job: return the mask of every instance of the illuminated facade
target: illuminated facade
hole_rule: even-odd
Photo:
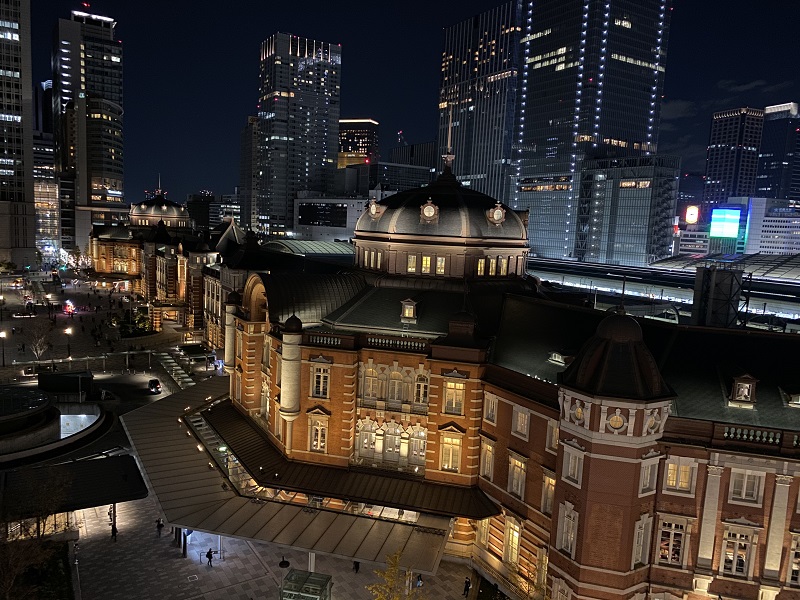
[[[676,157],[654,155],[650,156],[613,159],[585,160],[581,169],[576,242],[574,257],[580,261],[636,266],[644,266],[671,255],[674,216],[676,209],[680,159]]]
[[[706,162],[706,172],[703,196],[703,216],[708,217],[714,205],[726,203],[729,197],[753,196],[756,188],[756,180],[764,119],[763,109],[742,108],[717,112],[713,115]]]
[[[11,262],[19,269],[35,266],[35,228],[36,224],[33,176],[33,134],[31,42],[30,0],[10,0],[0,5],[0,129],[2,133],[0,140],[0,253],[0,262]]]
[[[262,233],[281,235],[292,225],[295,197],[300,190],[326,192],[335,173],[339,145],[338,132],[341,65],[341,46],[309,39],[286,33],[276,33],[262,43],[260,65],[259,130],[261,143],[258,154],[259,178],[256,205],[257,221],[250,223],[253,229]]]
[[[800,204],[800,115],[797,102],[765,107],[764,122],[759,154],[758,168],[755,194],[761,197],[792,200],[796,204]]]
[[[61,201],[61,224],[62,246],[66,249],[85,247],[93,226],[125,224],[129,207],[125,204],[123,184],[123,133],[122,42],[115,37],[116,22],[111,18],[72,10],[71,19],[59,19],[53,50],[53,102],[56,149],[56,165]]]
[[[511,0],[493,9],[445,29],[444,34],[439,100],[438,141],[439,156],[454,153],[453,173],[463,184],[505,202],[511,163],[515,111],[519,73],[519,47],[522,24],[522,0]]]
[[[566,5],[558,0],[526,2],[521,43],[523,51],[518,100],[518,116],[513,158],[516,170],[510,205],[530,210],[529,230],[532,253],[546,258],[573,259],[576,242],[580,168],[584,158],[604,158],[648,155],[656,151],[671,9],[671,0],[620,0],[614,1],[584,0]]]
[[[350,165],[375,162],[379,161],[379,150],[378,133],[379,123],[372,119],[339,119],[339,150],[337,167],[341,169]]]
[[[43,261],[55,261],[59,259],[60,239],[60,206],[57,181],[55,175],[53,134],[37,131],[34,136],[33,154],[34,158],[34,193],[36,208],[36,247],[42,252]]]

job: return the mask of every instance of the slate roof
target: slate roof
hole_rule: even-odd
[[[285,458],[251,420],[240,413],[226,400],[203,412],[203,416],[260,485],[310,494],[446,516],[462,516],[474,519],[482,519],[500,513],[498,508],[478,487],[468,488],[434,483],[418,478],[404,478],[395,473],[386,474],[292,461]]]
[[[262,245],[263,248],[277,252],[305,255],[344,255],[353,256],[355,251],[354,246],[347,242],[302,240],[276,240],[270,241]]]

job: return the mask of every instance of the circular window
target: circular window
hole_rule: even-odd
[[[575,422],[579,422],[583,421],[584,417],[584,412],[582,406],[576,406],[573,413]]]
[[[434,216],[435,214],[435,206],[429,204],[423,207],[423,213],[426,217],[430,218]]]
[[[646,430],[650,433],[654,432],[659,427],[660,423],[660,417],[654,413],[649,416],[646,423]]]
[[[501,221],[503,218],[503,210],[499,208],[496,208],[493,213],[493,217],[495,221]]]
[[[625,425],[625,421],[623,417],[618,414],[614,414],[609,418],[608,423],[610,428],[614,430],[620,430]]]

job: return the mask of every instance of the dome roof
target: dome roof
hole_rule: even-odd
[[[302,333],[302,321],[295,315],[291,315],[286,321],[284,327],[284,333]]]
[[[437,180],[429,186],[400,192],[375,203],[370,204],[358,220],[355,229],[356,238],[379,234],[465,238],[479,238],[523,242],[527,241],[527,228],[516,212],[489,196],[461,185],[447,167]]]
[[[675,396],[673,392],[663,379],[654,358],[645,344],[639,323],[631,317],[624,314],[617,313],[604,318],[598,326],[595,334],[581,349],[575,359],[560,376],[558,383],[593,395],[638,400],[655,400]]]
[[[167,199],[166,197],[160,195],[136,204],[132,205],[130,213],[131,217],[136,217],[147,216],[163,218],[174,218],[187,217],[186,207],[176,202]]]

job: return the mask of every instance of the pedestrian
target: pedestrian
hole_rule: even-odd
[[[358,561],[353,561],[353,566],[352,568],[353,572],[357,574],[359,571],[360,566],[360,562]]]
[[[156,520],[156,522],[157,536],[160,537],[164,526],[163,520],[160,518]]]
[[[118,530],[115,524],[112,524],[111,531],[111,535],[112,539],[116,542],[117,540],[117,536]]]
[[[25,350],[25,343],[22,343],[21,346],[21,350],[24,354]]]
[[[213,567],[212,560],[213,556],[213,552],[211,548],[210,547],[208,551],[206,554],[207,562],[208,566]]]
[[[420,588],[421,587],[423,586],[423,582],[421,574],[418,574],[416,582],[416,587]]]
[[[471,581],[468,575],[465,579],[464,586],[463,597],[468,597],[471,587]]]

